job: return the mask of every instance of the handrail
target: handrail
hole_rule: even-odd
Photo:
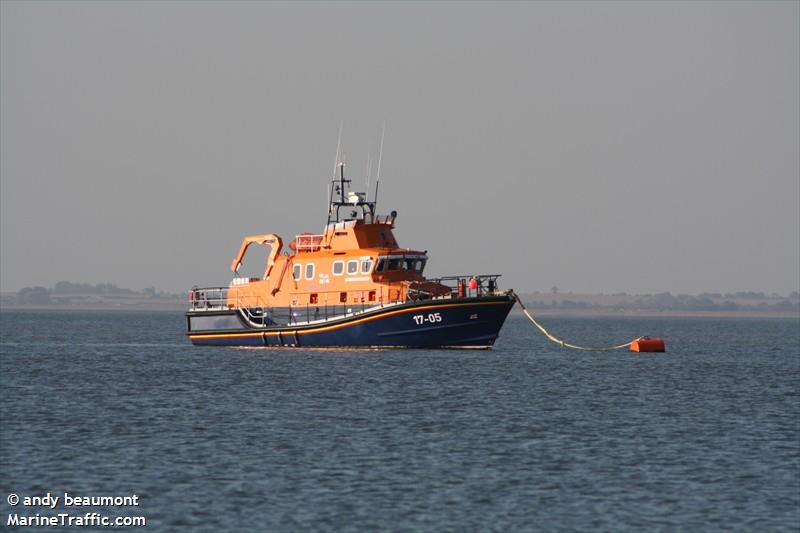
[[[502,275],[498,274],[482,274],[478,275],[467,275],[445,276],[426,279],[427,282],[437,283],[450,289],[451,297],[455,298],[476,297],[487,295],[493,295],[499,293],[498,278]]]
[[[299,235],[296,235],[294,243],[295,243],[295,248],[297,252],[312,252],[320,249],[324,238],[324,234],[303,234]]]
[[[374,215],[372,222],[374,224],[378,224],[393,225],[395,218],[390,215]]]
[[[382,284],[376,289],[375,300],[369,301],[366,296],[369,291],[364,290],[364,301],[356,302],[338,302],[338,291],[331,291],[330,295],[336,295],[329,304],[326,294],[319,294],[319,304],[293,304],[290,308],[306,308],[305,315],[310,313],[306,310],[312,308],[325,308],[326,320],[329,307],[337,308],[341,303],[345,307],[366,309],[375,306],[383,306],[430,299],[457,299],[500,294],[497,282],[500,274],[483,274],[479,275],[445,276],[423,280],[426,284],[439,284],[444,289],[436,292],[427,292],[423,289],[411,287],[414,282],[401,281]],[[234,308],[261,309],[263,314],[272,309],[264,296],[248,294],[240,295],[240,285],[229,287],[194,287],[189,294],[189,308],[194,311],[216,311]]]
[[[207,309],[218,309],[227,307],[228,287],[208,287],[202,288],[194,287],[189,294],[189,299],[190,309],[194,310]]]

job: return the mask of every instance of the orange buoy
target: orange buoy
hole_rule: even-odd
[[[663,339],[644,337],[643,338],[633,341],[630,346],[630,352],[665,352],[665,343]]]

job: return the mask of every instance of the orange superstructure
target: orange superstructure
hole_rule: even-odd
[[[382,217],[375,214],[375,202],[368,202],[364,193],[345,192],[349,181],[344,178],[344,164],[339,164],[339,175],[332,188],[328,221],[322,234],[301,234],[291,241],[286,252],[282,250],[282,239],[273,233],[245,237],[238,254],[231,263],[231,269],[237,273],[248,247],[253,244],[266,245],[271,247],[263,275],[259,278],[234,277],[227,292],[227,307],[233,308],[313,306],[351,304],[368,305],[404,301],[409,297],[410,292],[436,296],[450,293],[450,288],[435,282],[426,282],[423,273],[427,260],[427,252],[399,247],[393,233],[397,212]],[[349,216],[341,217],[341,209],[345,210]]]

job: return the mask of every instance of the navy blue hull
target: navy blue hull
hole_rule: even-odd
[[[196,345],[235,346],[352,347],[376,347],[383,348],[402,347],[421,348],[444,347],[463,347],[488,348],[494,343],[514,301],[509,295],[452,300],[429,300],[376,309],[344,318],[317,323],[284,326],[256,327],[249,325],[239,310],[207,311],[190,311],[187,316],[191,341]]]

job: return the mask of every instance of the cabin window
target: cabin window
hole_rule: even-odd
[[[352,260],[347,262],[347,273],[350,274],[356,274],[358,271],[358,261]]]
[[[376,299],[376,291],[372,290],[374,291],[369,291],[368,295],[368,299],[370,302],[374,302]]]
[[[347,293],[345,292],[340,292],[340,297],[339,299],[340,303],[346,303],[347,301]]]
[[[361,265],[361,272],[362,274],[366,274],[370,273],[372,266],[372,260],[370,259],[365,259],[367,260],[362,260]]]
[[[414,270],[414,259],[409,258],[405,260],[405,269],[410,271]]]
[[[302,265],[300,264],[295,264],[293,268],[293,279],[296,280],[300,280],[302,275]]]
[[[387,269],[391,271],[394,270],[398,270],[400,264],[400,260],[396,258],[391,258],[393,259],[389,259]]]
[[[318,294],[316,293],[312,293],[311,295],[310,293],[309,302],[311,304],[317,304],[318,302]]]
[[[380,272],[384,271],[384,270],[386,263],[385,259],[381,258],[382,259],[378,259],[376,267],[376,272]]]
[[[305,272],[305,276],[307,280],[313,280],[314,276],[315,265],[312,263],[310,263],[306,265]]]
[[[344,262],[342,261],[334,261],[333,264],[333,275],[342,275],[344,270]]]
[[[418,272],[422,272],[424,268],[425,262],[425,260],[419,259],[415,261],[415,270]]]

